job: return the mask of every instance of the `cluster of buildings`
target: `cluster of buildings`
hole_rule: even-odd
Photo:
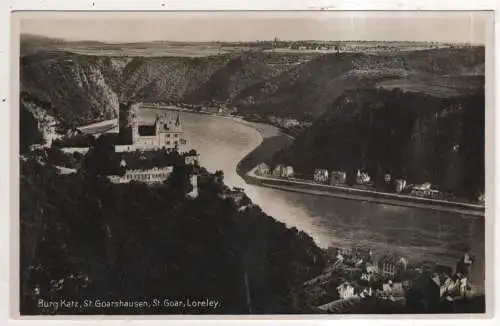
[[[414,184],[408,185],[406,180],[402,178],[394,178],[388,173],[383,176],[383,181],[386,185],[385,189],[390,192],[401,193],[417,197],[436,199],[440,199],[444,196],[439,190],[432,188],[431,184],[427,182],[422,184]],[[336,170],[330,171],[327,169],[314,169],[312,176],[312,180],[314,183],[334,186],[346,184],[347,172]],[[293,166],[278,165],[273,169],[265,163],[260,163],[255,170],[255,174],[262,176],[270,176],[280,178],[288,178],[295,177]],[[360,186],[373,187],[373,182],[371,176],[367,173],[358,169],[355,176],[355,184]],[[484,195],[478,199],[484,201]]]
[[[293,167],[279,164],[274,167],[274,169],[273,169],[268,165],[266,163],[262,163],[256,166],[255,172],[257,175],[264,176],[270,176],[282,178],[293,178],[294,176],[294,171]]]
[[[274,116],[270,116],[268,119],[271,124],[287,129],[296,127],[301,125],[301,124],[298,120],[291,118],[286,118]]]
[[[130,132],[130,144],[119,144],[115,145],[115,152],[122,153],[122,158],[120,162],[120,169],[123,173],[119,175],[113,175],[109,176],[109,180],[114,183],[142,182],[151,185],[161,184],[168,180],[174,169],[174,165],[158,164],[151,164],[153,160],[160,161],[165,158],[165,154],[174,152],[178,153],[183,151],[187,143],[183,136],[183,129],[179,112],[175,113],[171,111],[158,114],[153,122],[149,124],[139,120],[138,116],[138,112],[140,105],[136,103],[130,103],[120,109],[119,128],[121,133]],[[183,164],[190,165],[194,165],[198,164],[199,156],[196,152],[192,151],[191,152],[182,154]],[[193,189],[187,196],[194,198],[198,196],[198,188],[197,175],[190,175],[190,181]],[[134,157],[128,160],[125,158],[126,154],[131,152],[135,155],[139,155],[138,159]],[[148,158],[145,153],[155,154]]]
[[[432,262],[425,262],[416,266],[409,266],[407,258],[389,255],[385,255],[379,258],[374,258],[370,250],[354,250],[347,248],[339,248],[332,266],[328,268],[327,273],[305,283],[306,286],[311,286],[317,283],[325,284],[325,280],[332,279],[332,275],[338,275],[336,288],[338,300],[349,300],[355,298],[361,299],[369,297],[375,297],[395,301],[401,300],[408,306],[419,307],[431,310],[445,300],[449,302],[466,296],[470,289],[468,278],[472,261],[470,255],[466,254],[458,261],[454,273],[451,267],[445,266]],[[329,302],[319,306],[319,310],[329,310],[333,302]],[[326,279],[324,275],[329,275]]]
[[[179,112],[168,111],[157,114],[154,121],[150,123],[140,120],[138,113],[140,108],[140,103],[129,103],[120,106],[117,130],[110,130],[109,134],[118,132],[115,145],[115,153],[120,153],[121,157],[117,174],[107,175],[111,182],[120,184],[134,182],[141,182],[150,185],[163,184],[170,176],[174,169],[174,164],[167,159],[168,154],[177,153],[183,162],[175,162],[175,164],[197,165],[200,157],[195,151],[185,152],[187,142],[184,137],[183,128]],[[197,175],[190,175],[190,181],[193,189],[187,196],[198,197],[198,188]],[[89,151],[89,147],[66,147],[60,149],[65,153],[71,153],[78,152],[84,154]],[[102,133],[95,133],[94,138]]]

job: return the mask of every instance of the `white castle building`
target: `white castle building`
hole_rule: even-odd
[[[131,128],[131,144],[119,145],[116,146],[116,151],[119,152],[141,150],[157,150],[162,149],[171,150],[175,150],[179,152],[183,152],[186,146],[187,142],[183,135],[183,128],[179,112],[169,111],[159,113],[152,124],[141,121],[138,116],[138,111],[141,104],[135,103],[129,105],[126,110],[121,111],[119,120],[120,128]]]

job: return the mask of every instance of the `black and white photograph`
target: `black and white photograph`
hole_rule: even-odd
[[[18,105],[12,108],[18,122],[19,200],[19,235],[18,299],[20,316],[63,315],[367,315],[486,314],[486,297],[493,295],[486,276],[486,207],[491,202],[486,191],[485,144],[486,98],[488,31],[494,22],[492,12],[446,11],[310,12],[169,12],[116,14],[92,12],[16,12],[15,45],[18,50],[12,60],[18,62]]]

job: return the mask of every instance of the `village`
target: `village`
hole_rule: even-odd
[[[336,312],[339,307],[350,301],[362,302],[371,298],[375,298],[388,301],[406,309],[411,312],[436,311],[446,305],[453,305],[454,301],[472,297],[476,294],[474,287],[469,281],[473,259],[470,254],[466,253],[458,260],[455,269],[435,262],[427,261],[420,263],[412,263],[405,257],[393,255],[385,255],[377,256],[369,249],[339,248],[330,250],[331,256],[329,267],[319,276],[304,283],[305,293],[321,312]]]
[[[349,188],[369,191],[381,193],[391,193],[405,195],[412,197],[439,200],[456,200],[452,194],[444,193],[433,187],[431,183],[427,182],[420,184],[409,184],[406,179],[400,178],[395,178],[388,173],[384,174],[382,187],[380,184],[376,185],[370,175],[360,169],[356,169],[355,182],[351,185],[347,185],[347,174],[345,171],[322,169],[314,169],[311,174],[312,178],[307,179],[306,177],[300,176],[295,172],[293,167],[279,164],[272,168],[266,163],[261,163],[254,168],[255,175],[260,176],[308,183],[322,185],[326,185],[339,188]],[[485,195],[481,194],[476,201],[480,205],[484,205]]]

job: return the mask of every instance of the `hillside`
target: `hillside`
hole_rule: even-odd
[[[484,47],[436,49],[408,52],[374,54],[352,53],[328,54],[298,54],[254,51],[238,52],[199,57],[161,56],[152,57],[95,55],[84,55],[61,51],[44,51],[43,46],[41,51],[21,56],[21,90],[41,101],[50,103],[56,117],[72,125],[116,117],[118,102],[125,100],[179,102],[199,104],[220,104],[229,103],[236,106],[242,114],[278,115],[310,120],[317,118],[345,91],[365,87],[398,87],[409,80],[414,84],[428,84],[429,79],[433,81],[434,88],[416,87],[419,92],[447,92],[460,94],[464,91],[474,91],[484,86]],[[468,83],[472,77],[476,82]]]
[[[317,118],[345,91],[365,87],[370,87],[385,81],[400,81],[409,79],[426,82],[431,78],[438,87],[459,93],[472,87],[476,90],[484,86],[484,48],[474,48],[450,49],[439,49],[393,54],[387,54],[369,55],[361,53],[347,53],[323,55],[308,62],[297,66],[275,77],[262,82],[240,93],[237,99],[237,103],[248,111],[255,112],[282,114],[298,118]],[[471,75],[477,76],[479,82],[472,84],[461,81]],[[452,78],[455,83],[449,83]],[[433,91],[429,89],[422,92]]]
[[[309,128],[298,137],[292,147],[277,154],[273,159],[273,163],[284,163],[292,165],[298,172],[310,175],[314,168],[340,169],[349,173],[352,178],[355,169],[364,169],[378,181],[385,173],[390,173],[395,177],[405,177],[411,183],[431,182],[443,190],[476,199],[479,193],[484,191],[484,93],[480,92],[473,95],[445,98],[432,96],[418,92],[406,92],[398,89],[390,91],[372,88],[346,92]]]
[[[230,314],[259,313],[307,313],[311,310],[300,297],[301,283],[322,271],[325,263],[324,254],[305,233],[289,228],[266,215],[257,207],[251,205],[242,209],[229,197],[225,198],[231,191],[223,185],[220,174],[209,174],[204,169],[199,170],[199,197],[195,199],[186,198],[189,168],[178,165],[166,184],[161,187],[151,188],[143,184],[113,185],[106,180],[84,173],[62,176],[50,164],[41,165],[33,160],[21,161],[20,197],[21,251],[21,313],[29,315],[38,314],[173,314],[186,313]],[[108,301],[115,300],[148,300],[165,298],[166,293],[171,300],[181,299],[202,300],[206,298],[218,300],[221,304],[215,309],[194,309],[163,306],[146,309],[108,308],[57,308],[40,306],[38,300],[81,299]],[[104,159],[99,154],[95,159]]]
[[[96,58],[83,57],[69,53],[59,52],[43,52],[20,58],[20,88],[22,92],[27,94],[36,101],[45,103],[49,109],[49,113],[59,119],[64,123],[74,126],[108,119],[116,118],[120,99],[103,72],[107,67],[105,62]]]

